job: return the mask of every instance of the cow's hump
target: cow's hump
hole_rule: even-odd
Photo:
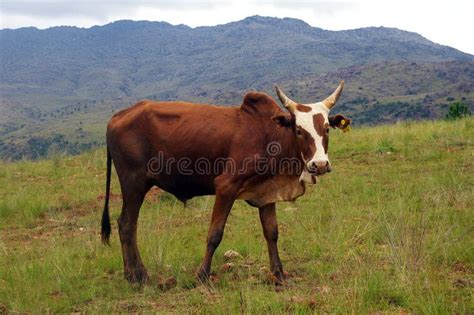
[[[258,92],[248,92],[244,97],[243,102],[241,106],[241,110],[252,115],[263,115],[267,116],[268,115],[272,116],[277,112],[281,110],[272,98],[268,95],[264,93]]]

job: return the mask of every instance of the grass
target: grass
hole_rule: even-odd
[[[473,226],[474,120],[470,118],[453,122],[426,122],[353,129],[350,133],[331,132],[330,155],[334,170],[296,202],[279,204],[280,241],[279,246],[283,263],[291,278],[281,291],[266,283],[261,267],[268,267],[267,251],[256,210],[238,201],[229,218],[224,239],[216,253],[213,267],[218,279],[208,286],[196,285],[194,274],[204,253],[204,245],[213,197],[194,198],[186,209],[170,195],[156,191],[150,192],[142,209],[139,224],[139,244],[144,261],[153,278],[153,284],[143,287],[128,284],[123,278],[121,252],[115,223],[113,229],[111,248],[100,245],[99,224],[102,207],[105,177],[105,150],[92,151],[77,157],[56,157],[38,162],[24,161],[2,164],[0,174],[0,312],[131,312],[260,313],[264,312],[329,313],[364,313],[473,314],[474,258]],[[243,257],[234,261],[235,265],[228,273],[218,270],[225,262],[223,254],[228,248],[238,251]],[[117,179],[114,174],[111,212],[114,224],[119,213],[120,197]],[[158,277],[176,276],[178,286],[168,291],[161,291],[156,285]]]

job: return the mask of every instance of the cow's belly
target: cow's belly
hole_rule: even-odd
[[[293,201],[305,193],[305,185],[299,181],[299,177],[277,176],[259,183],[255,184],[244,185],[242,190],[236,198],[246,200],[253,205],[259,207],[272,203],[282,201]]]
[[[174,195],[175,197],[183,202],[197,196],[210,195],[215,195],[215,190],[212,176],[190,176],[175,174],[167,174],[165,175],[148,175],[152,184],[169,193]]]

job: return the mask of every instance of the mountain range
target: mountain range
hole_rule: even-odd
[[[353,118],[355,124],[375,124],[407,119],[429,119],[442,117],[450,101],[463,100],[472,108],[474,101],[474,56],[449,47],[436,44],[418,34],[391,28],[373,27],[342,31],[330,31],[310,26],[301,20],[253,16],[240,21],[217,26],[191,28],[184,25],[173,25],[163,22],[133,21],[120,21],[90,28],[58,27],[41,30],[32,27],[0,31],[0,157],[6,159],[42,157],[53,150],[64,150],[72,154],[103,143],[105,126],[112,113],[142,98],[161,100],[181,100],[229,105],[239,105],[245,92],[253,89],[265,91],[273,96],[273,83],[282,86],[289,95],[300,102],[314,102],[330,93],[340,79],[346,80],[346,89],[337,108]]]

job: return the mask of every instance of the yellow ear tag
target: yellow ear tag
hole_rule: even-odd
[[[342,127],[343,126],[347,123],[346,122],[343,118],[340,123],[341,123]]]

